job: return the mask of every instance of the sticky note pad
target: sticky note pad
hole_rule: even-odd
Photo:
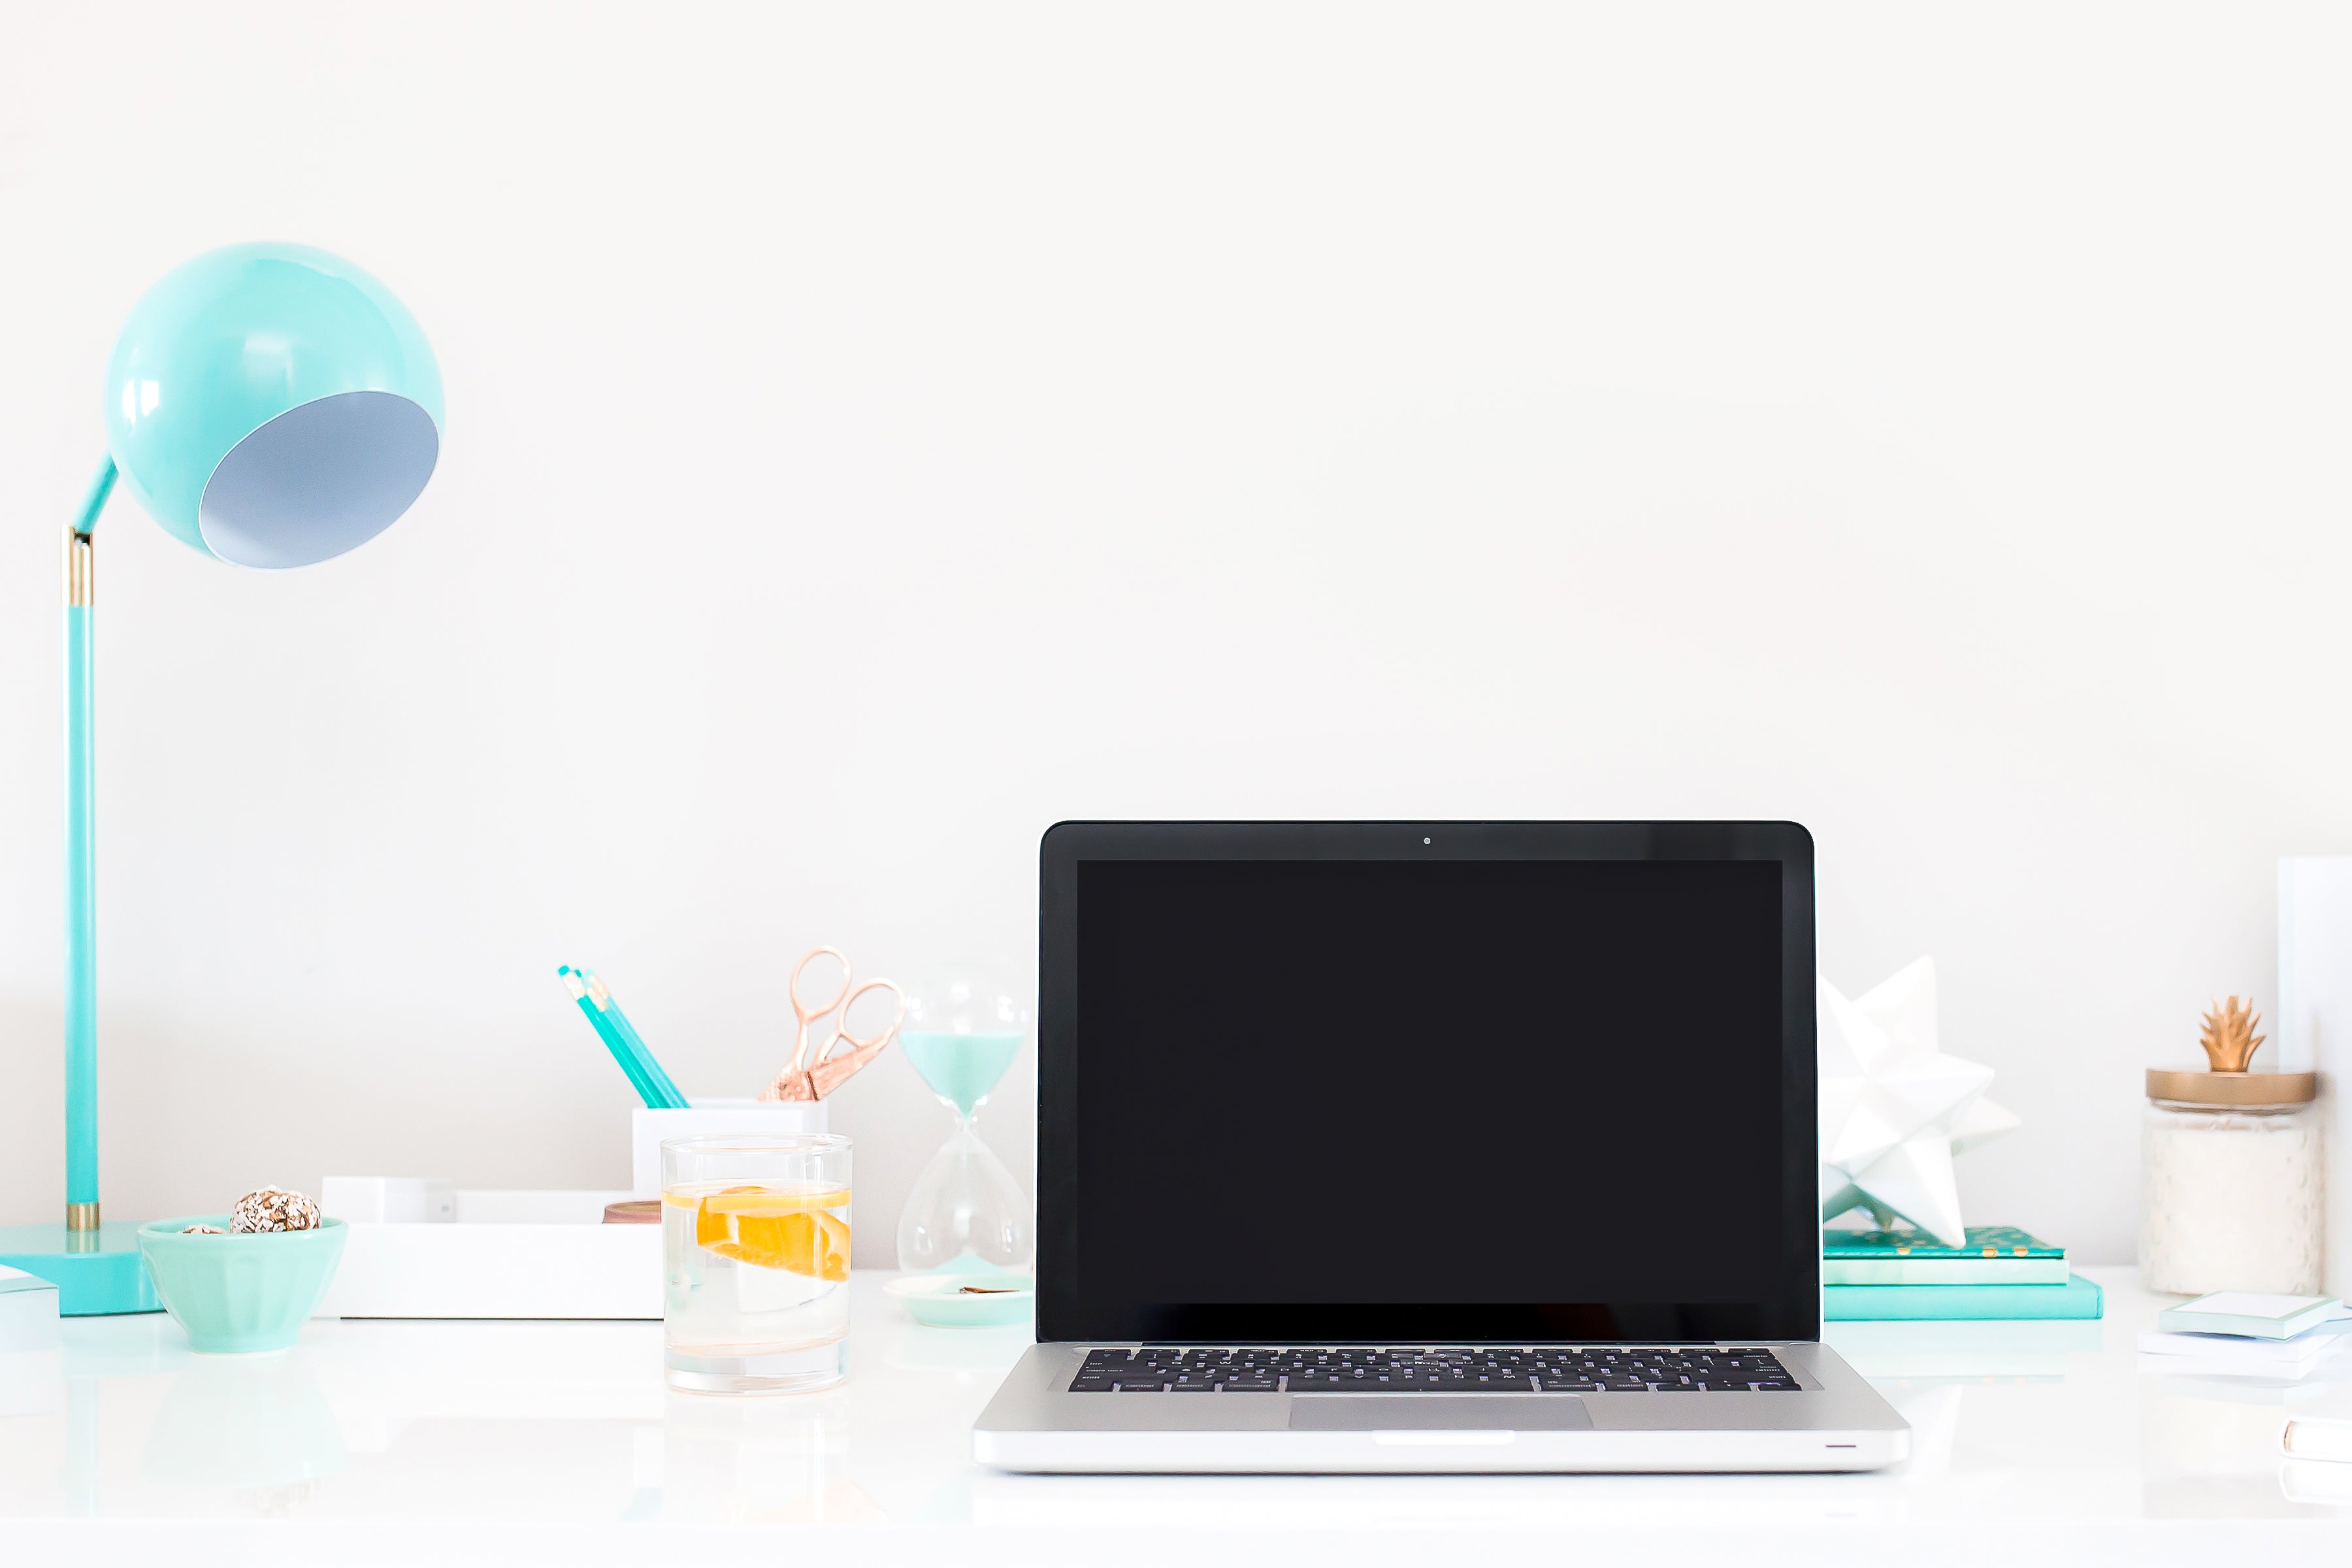
[[[2218,1292],[2159,1312],[2157,1328],[2164,1331],[2221,1334],[2273,1340],[2291,1339],[2326,1321],[2339,1306],[2336,1298],[2241,1292]]]

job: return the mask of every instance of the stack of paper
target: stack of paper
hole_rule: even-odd
[[[0,1352],[52,1348],[58,1341],[59,1292],[56,1284],[18,1269],[0,1266]]]
[[[2206,1334],[2156,1332],[2140,1335],[2141,1370],[2195,1375],[2242,1375],[2289,1379],[2300,1378],[2352,1344],[2352,1318],[2337,1320],[2294,1340],[2281,1342]]]
[[[2223,1292],[2162,1311],[2158,1317],[2158,1331],[2139,1336],[2140,1370],[2171,1373],[2256,1377],[2290,1382],[2304,1377],[2352,1345],[2352,1319],[2334,1299]]]
[[[53,1283],[16,1268],[0,1266],[0,1417],[47,1413],[56,1406],[63,1385],[58,1289]]]

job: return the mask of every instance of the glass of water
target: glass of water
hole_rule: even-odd
[[[845,1379],[851,1238],[850,1141],[835,1134],[712,1135],[662,1143],[666,1373],[671,1387],[699,1393],[796,1392],[828,1387]]]

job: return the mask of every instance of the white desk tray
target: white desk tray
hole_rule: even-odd
[[[660,1226],[603,1224],[604,1205],[631,1198],[627,1191],[459,1191],[454,1192],[453,1219],[350,1220],[344,1255],[317,1316],[343,1318],[448,1319],[659,1319],[663,1314]],[[338,1194],[371,1193],[381,1179],[328,1177],[321,1187],[322,1209],[338,1217]],[[372,1212],[365,1201],[353,1205],[354,1213]]]

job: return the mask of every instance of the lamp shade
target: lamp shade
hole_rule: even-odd
[[[444,411],[439,369],[416,321],[393,294],[366,271],[328,252],[295,244],[260,243],[227,247],[191,259],[154,284],[131,310],[114,346],[107,374],[106,417],[111,456],[127,487],[163,528],[192,546],[229,563],[265,569],[309,565],[356,548],[396,520],[422,491],[436,464]]]

